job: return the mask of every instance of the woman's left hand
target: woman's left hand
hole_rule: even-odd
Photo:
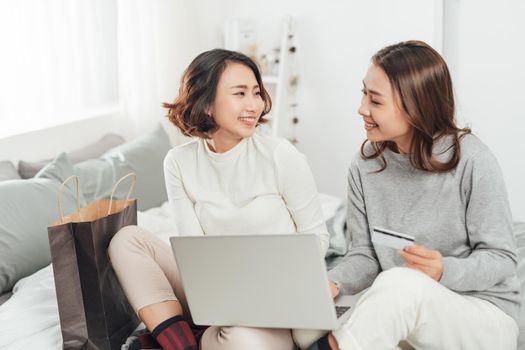
[[[405,249],[399,252],[400,256],[405,260],[407,267],[421,271],[429,276],[436,281],[440,281],[443,271],[443,259],[441,253],[438,251],[429,249],[423,246],[414,244],[405,248]]]

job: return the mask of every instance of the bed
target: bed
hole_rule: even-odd
[[[57,214],[54,202],[59,183],[71,172],[79,176],[82,183],[82,200],[83,204],[108,195],[115,179],[130,171],[137,172],[136,196],[139,204],[138,223],[168,243],[174,224],[174,218],[168,207],[162,171],[163,157],[171,146],[164,130],[161,126],[135,140],[126,142],[117,135],[106,136],[96,144],[96,152],[91,145],[86,149],[59,155],[56,159],[37,162],[21,162],[18,169],[5,162],[0,162],[0,247],[0,288],[4,283],[4,289],[0,289],[0,349],[26,349],[36,347],[45,350],[57,350],[62,348],[62,343],[52,267],[46,251],[47,237],[46,225],[56,219]],[[327,260],[328,267],[334,266],[345,253],[349,242],[344,227],[345,215],[344,200],[321,193],[320,197],[323,211],[331,237]],[[523,290],[525,286],[525,223],[515,223],[514,228],[518,245],[519,262],[518,271]],[[525,313],[522,309],[520,316],[520,329],[519,350],[525,350]],[[10,227],[11,219],[23,212],[25,217],[32,207],[32,220],[20,219],[16,228]],[[73,188],[64,198],[66,209],[74,210]],[[27,227],[28,221],[40,222],[39,226]],[[50,205],[39,204],[40,197]],[[13,270],[12,265],[23,266],[18,270]],[[41,248],[37,251],[33,251],[35,245]],[[4,199],[10,196],[12,200],[8,202]],[[119,195],[127,194],[124,189]],[[150,169],[160,170],[155,172]]]

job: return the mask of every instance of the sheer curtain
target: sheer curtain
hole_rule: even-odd
[[[117,44],[116,0],[0,0],[0,41],[1,45],[0,66],[0,138],[21,133],[53,126],[113,112],[119,110]]]
[[[176,95],[183,70],[195,55],[194,10],[193,5],[183,0],[0,0],[0,138],[55,126],[88,118],[111,114],[121,116],[122,132],[130,137],[164,118],[166,111],[161,108],[161,103],[172,100]]]
[[[118,24],[119,87],[122,112],[125,117],[123,120],[130,133],[139,133],[159,121],[167,122],[164,116],[168,112],[161,107],[162,102],[171,102],[177,94],[181,77],[184,70],[196,54],[195,8],[189,1],[179,0],[117,0]],[[174,143],[183,139],[179,135],[172,133]]]

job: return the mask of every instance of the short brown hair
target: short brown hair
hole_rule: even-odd
[[[455,168],[459,162],[460,156],[460,140],[462,136],[471,132],[469,128],[460,129],[456,126],[455,115],[455,107],[451,77],[447,66],[440,54],[427,44],[421,41],[406,41],[383,48],[372,57],[372,63],[382,69],[386,74],[394,91],[398,94],[401,102],[401,108],[407,113],[409,122],[413,129],[413,135],[409,151],[411,164],[418,169],[433,172],[446,172]],[[434,142],[447,135],[453,135],[453,154],[448,162],[441,163],[432,156]],[[386,168],[386,162],[383,156],[383,152],[386,147],[397,151],[395,143],[391,141],[371,142],[375,152],[370,155],[364,155],[364,147],[369,140],[365,140],[361,148],[361,154],[364,159],[372,159],[380,157],[383,162],[380,172]]]
[[[211,133],[217,130],[218,126],[212,117],[208,115],[207,111],[214,102],[218,83],[221,75],[229,63],[233,62],[243,64],[252,70],[259,86],[261,97],[264,102],[264,109],[257,124],[268,122],[263,116],[270,112],[272,104],[270,96],[264,87],[259,69],[253,60],[241,53],[222,49],[214,49],[200,54],[191,63],[184,73],[182,78],[178,96],[173,104],[163,103],[164,107],[169,109],[168,118],[185,136],[194,136],[209,139]]]

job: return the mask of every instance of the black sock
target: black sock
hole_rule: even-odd
[[[196,340],[197,344],[199,344],[202,337],[204,333],[209,327],[210,326],[199,326],[195,325],[194,327],[191,327],[191,330]]]
[[[309,347],[308,348],[307,350],[331,350],[328,339],[328,334],[318,340]]]
[[[198,346],[196,340],[188,323],[183,317],[179,315],[166,320],[157,326],[152,332],[153,336],[162,347],[165,350],[197,350]]]
[[[161,347],[161,346],[152,335],[150,332],[145,332],[136,336],[138,337],[129,345],[128,349],[130,350],[151,349],[157,349]]]

